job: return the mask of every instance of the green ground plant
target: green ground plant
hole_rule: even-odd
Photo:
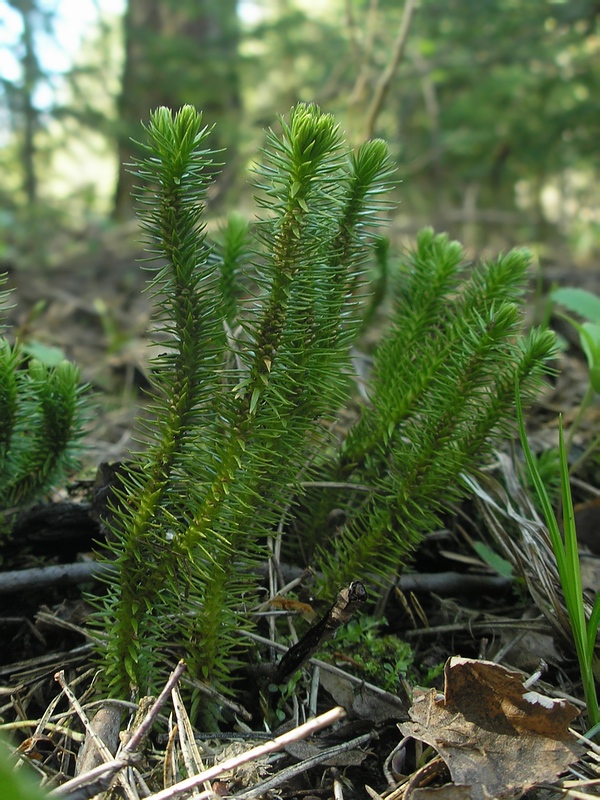
[[[238,628],[249,623],[242,611],[254,602],[259,585],[258,566],[269,558],[269,542],[279,536],[291,558],[303,553],[319,574],[316,593],[326,600],[355,578],[372,585],[387,582],[422,534],[438,523],[441,512],[462,494],[461,473],[475,468],[514,416],[514,378],[527,398],[535,391],[555,346],[553,333],[534,331],[522,337],[520,308],[529,260],[526,251],[514,251],[468,271],[461,245],[427,228],[419,234],[416,249],[403,260],[391,326],[377,350],[369,390],[370,401],[342,442],[332,423],[353,392],[351,347],[362,324],[364,272],[394,172],[384,142],[375,139],[350,152],[333,118],[312,105],[299,104],[281,124],[279,135],[270,130],[256,175],[261,213],[251,241],[239,217],[221,231],[216,249],[207,239],[203,226],[208,168],[214,159],[200,113],[187,105],[175,114],[163,107],[154,112],[146,129],[145,157],[136,168],[150,189],[139,197],[141,222],[153,257],[159,259],[150,284],[164,354],[153,363],[154,419],[144,427],[150,448],[133,461],[112,527],[111,561],[116,564],[94,619],[103,641],[98,653],[112,694],[128,698],[132,687],[147,694],[156,690],[164,678],[166,650],[185,657],[192,675],[223,692],[233,692],[231,679],[244,650]]]
[[[590,725],[594,728],[600,723],[600,718],[594,673],[594,658],[597,634],[600,621],[600,594],[596,595],[590,619],[586,620],[579,555],[579,549],[570,487],[567,454],[562,427],[562,418],[559,417],[559,452],[563,530],[563,536],[549,496],[538,469],[527,439],[518,387],[516,393],[516,410],[520,436],[527,466],[543,511],[551,541],[568,616],[580,670]]]
[[[371,682],[392,693],[397,692],[401,679],[406,675],[413,663],[414,655],[411,646],[394,635],[382,633],[387,623],[385,618],[376,618],[363,615],[350,621],[338,635],[335,640],[327,643],[325,655],[335,662],[335,653],[343,654],[346,667],[359,677]]]
[[[35,358],[29,358],[19,342],[12,344],[4,337],[0,337],[0,473],[0,509],[6,511],[23,507],[46,494],[53,488],[63,483],[66,476],[76,468],[86,415],[85,386],[81,385],[79,371],[75,365],[63,359],[53,365],[48,365]],[[4,307],[8,299],[8,292],[0,292],[0,302]]]

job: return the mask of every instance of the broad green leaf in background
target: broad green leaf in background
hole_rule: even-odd
[[[551,294],[552,301],[583,317],[592,322],[600,323],[600,297],[584,289],[573,287],[565,287],[554,290]]]
[[[591,386],[594,391],[600,393],[600,297],[586,290],[574,287],[565,287],[552,291],[551,296],[552,301],[563,306],[571,311],[588,320],[588,321],[581,323],[564,313],[559,314],[578,331],[581,345],[587,359]]]
[[[24,354],[39,361],[47,367],[54,367],[66,359],[65,353],[59,348],[52,346],[46,345],[36,341],[30,341],[23,344],[21,349]]]
[[[514,577],[512,566],[507,560],[502,557],[486,544],[480,541],[473,541],[473,548],[481,559],[501,576],[510,579]]]
[[[588,322],[580,324],[573,319],[564,315],[564,317],[578,331],[580,339],[580,343],[588,362],[590,383],[595,392],[600,393],[600,324]]]

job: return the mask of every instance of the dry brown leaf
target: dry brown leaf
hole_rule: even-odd
[[[412,721],[399,726],[402,733],[419,739],[436,749],[445,762],[456,785],[470,787],[473,800],[503,799],[517,796],[541,781],[552,781],[584,752],[567,728],[579,712],[568,701],[552,699],[524,687],[522,675],[491,662],[453,657],[445,665],[445,696],[440,696],[433,689],[416,698],[409,713]]]
[[[368,720],[375,724],[389,720],[397,720],[406,719],[409,701],[405,702],[398,696],[380,690],[376,693],[367,685],[357,685],[342,677],[321,669],[320,682],[324,689],[331,695],[335,702],[345,708],[351,717]]]

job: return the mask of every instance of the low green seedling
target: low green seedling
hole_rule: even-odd
[[[366,616],[362,616],[350,621],[334,640],[326,645],[329,657],[339,653],[345,658],[344,667],[371,682],[392,693],[398,690],[401,677],[405,676],[413,663],[414,655],[411,646],[394,635],[381,633],[387,623],[385,619]]]
[[[12,344],[0,334],[0,510],[5,511],[19,508],[36,500],[61,483],[77,463],[84,424],[87,417],[85,393],[77,367],[63,358],[59,360],[30,358],[19,342]],[[0,291],[0,303],[5,305],[8,295],[7,291]],[[0,286],[6,281],[6,276],[0,276]],[[49,354],[42,351],[38,354],[43,358]]]
[[[485,543],[480,541],[473,541],[473,547],[479,557],[492,569],[499,575],[508,579],[514,578],[512,565]]]
[[[589,722],[594,728],[600,721],[599,709],[593,670],[594,651],[600,618],[600,595],[596,596],[590,619],[586,620],[577,537],[569,479],[569,471],[561,417],[559,417],[559,452],[564,539],[546,488],[538,470],[527,438],[521,404],[520,393],[516,388],[516,412],[521,442],[528,470],[535,487],[544,514],[555,558],[561,586],[570,624],[584,690]]]

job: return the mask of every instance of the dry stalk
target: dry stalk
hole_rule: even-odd
[[[137,750],[152,726],[160,709],[177,683],[185,668],[184,662],[180,661],[162,691],[149,710],[144,719],[118,757],[113,759],[112,755],[104,743],[94,731],[87,715],[64,679],[64,673],[58,672],[56,678],[68,698],[106,762],[93,770],[78,776],[56,788],[50,793],[50,797],[65,797],[74,800],[79,797],[90,797],[108,788],[116,773],[127,797],[136,800],[136,795],[127,781],[120,773],[123,768],[132,764],[135,760]],[[88,793],[93,789],[93,794]]]
[[[197,775],[193,776],[151,796],[148,800],[171,800],[189,792],[206,781],[212,781],[224,772],[235,769],[244,764],[285,748],[289,744],[299,741],[340,720],[346,716],[345,710],[339,706],[287,732],[276,738],[214,766]],[[203,792],[199,797],[208,797],[208,793]]]
[[[502,483],[489,475],[481,475],[476,479],[471,476],[464,476],[465,481],[476,497],[479,508],[486,522],[489,531],[503,555],[511,564],[516,575],[523,579],[535,604],[564,641],[572,642],[571,628],[564,602],[554,554],[546,525],[541,519],[528,492],[523,487],[512,459],[504,453],[497,453],[497,467],[501,473]],[[585,597],[586,615],[591,613],[591,603]],[[507,523],[516,528],[517,534],[509,532]]]

